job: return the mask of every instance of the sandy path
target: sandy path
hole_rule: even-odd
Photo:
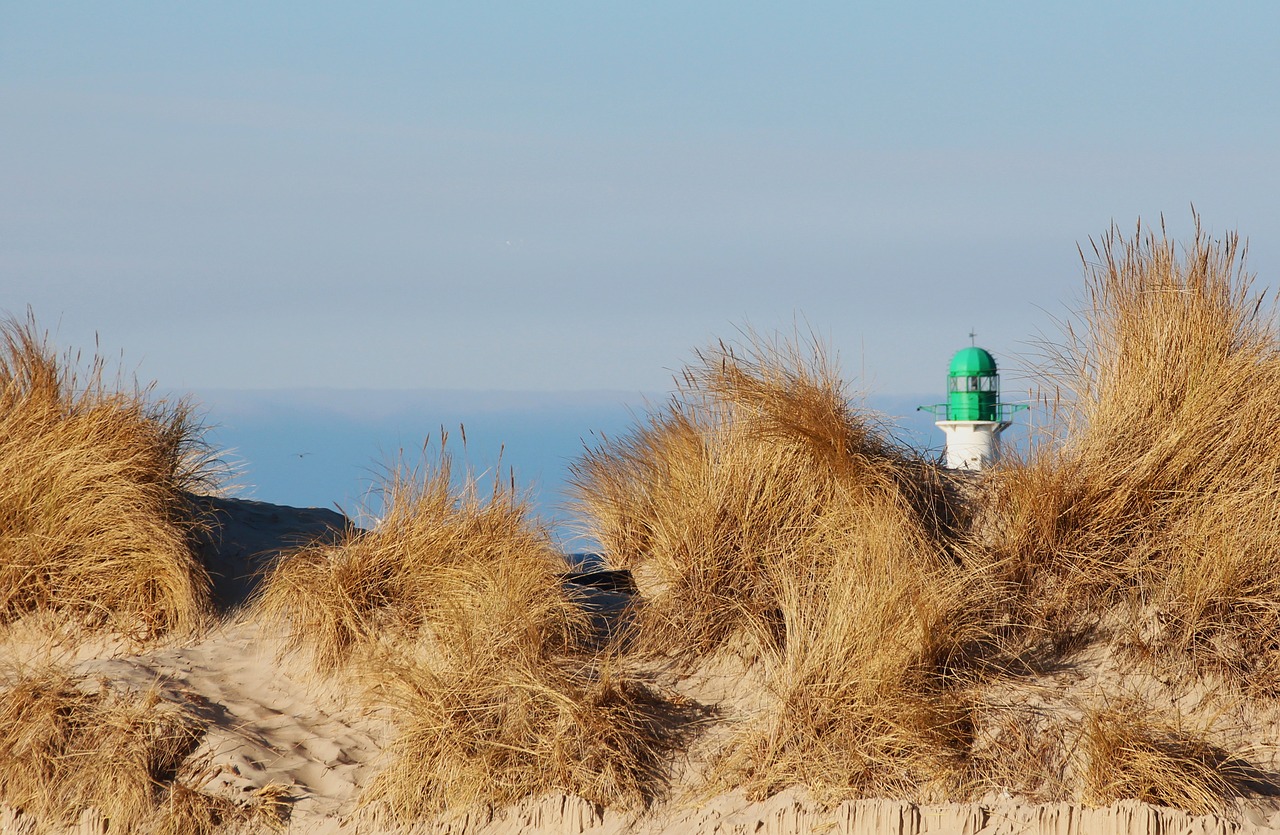
[[[386,723],[362,710],[355,701],[329,684],[313,682],[298,665],[277,657],[278,642],[262,638],[257,625],[241,619],[191,645],[127,657],[81,662],[75,672],[104,678],[141,690],[158,683],[166,698],[185,702],[210,723],[210,730],[196,755],[209,759],[205,788],[234,797],[273,783],[290,787],[293,815],[301,823],[349,811],[359,787],[368,779],[389,730]]]

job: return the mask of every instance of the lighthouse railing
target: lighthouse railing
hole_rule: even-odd
[[[1015,413],[1030,409],[1028,404],[1014,404],[998,403],[994,405],[997,421],[1002,422],[1010,420]],[[943,421],[952,419],[949,415],[949,404],[944,404],[924,405],[917,407],[917,411],[925,411],[933,414]],[[971,418],[964,418],[970,421]]]

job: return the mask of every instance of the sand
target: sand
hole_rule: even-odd
[[[457,835],[665,833],[849,833],[1042,833],[1049,835],[1280,832],[1280,800],[1265,798],[1238,802],[1226,815],[1200,817],[1132,801],[1097,809],[1067,803],[1035,804],[997,796],[984,803],[921,805],[893,799],[856,801],[825,809],[796,789],[756,803],[735,792],[694,800],[679,795],[642,812],[604,811],[577,797],[559,794],[527,799],[508,808],[486,808],[398,829],[381,820],[377,808],[358,808],[358,794],[382,765],[381,755],[395,730],[384,716],[361,706],[356,693],[316,680],[304,661],[281,653],[280,637],[264,633],[242,608],[254,584],[254,573],[290,545],[340,529],[348,522],[332,510],[292,508],[238,499],[203,499],[220,519],[220,536],[208,544],[204,556],[214,573],[218,626],[192,640],[175,639],[141,650],[115,641],[67,642],[39,624],[16,627],[0,638],[0,649],[10,661],[67,663],[75,673],[105,680],[112,687],[142,690],[157,686],[162,698],[190,706],[210,727],[197,753],[206,763],[198,789],[236,799],[270,785],[286,787],[288,800],[287,833],[449,833]],[[748,713],[761,696],[749,669],[727,664],[683,685],[705,703],[720,703]],[[0,834],[33,832],[36,822],[16,809],[0,806]],[[692,785],[698,777],[697,753],[676,764],[677,784]],[[108,832],[100,815],[89,809],[71,832]],[[1099,670],[1113,661],[1094,659]]]

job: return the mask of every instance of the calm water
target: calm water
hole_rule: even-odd
[[[528,492],[534,511],[551,525],[566,551],[590,550],[595,543],[575,537],[572,509],[566,507],[571,466],[587,447],[626,434],[649,409],[649,403],[663,403],[667,395],[618,392],[529,393],[436,391],[210,390],[197,395],[210,427],[207,437],[240,467],[236,495],[279,504],[338,508],[354,518],[375,518],[382,510],[377,488],[396,461],[421,462],[424,442],[431,454],[438,453],[441,427],[449,434],[448,448],[454,454],[456,471],[464,464],[487,479],[514,475],[517,488]],[[931,416],[913,411],[916,404],[934,401],[927,395],[871,398],[869,405],[897,418],[895,432],[908,444],[938,454],[942,435],[932,425]]]

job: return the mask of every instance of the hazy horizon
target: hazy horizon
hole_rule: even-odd
[[[308,388],[273,390],[208,390],[192,393],[208,426],[207,439],[241,466],[234,496],[290,506],[337,507],[356,520],[382,512],[377,488],[398,459],[410,466],[437,460],[442,428],[458,468],[481,473],[481,484],[497,476],[506,484],[511,477],[530,500],[532,508],[570,548],[572,514],[564,507],[571,465],[587,447],[627,434],[653,405],[665,403],[670,393],[575,392],[563,398],[547,392],[345,390]],[[941,393],[852,397],[851,404],[884,413],[896,438],[928,456],[942,452],[942,434],[932,426],[933,416],[915,411],[915,406],[942,401]],[[1017,444],[1024,430],[1011,429],[1006,443]]]

